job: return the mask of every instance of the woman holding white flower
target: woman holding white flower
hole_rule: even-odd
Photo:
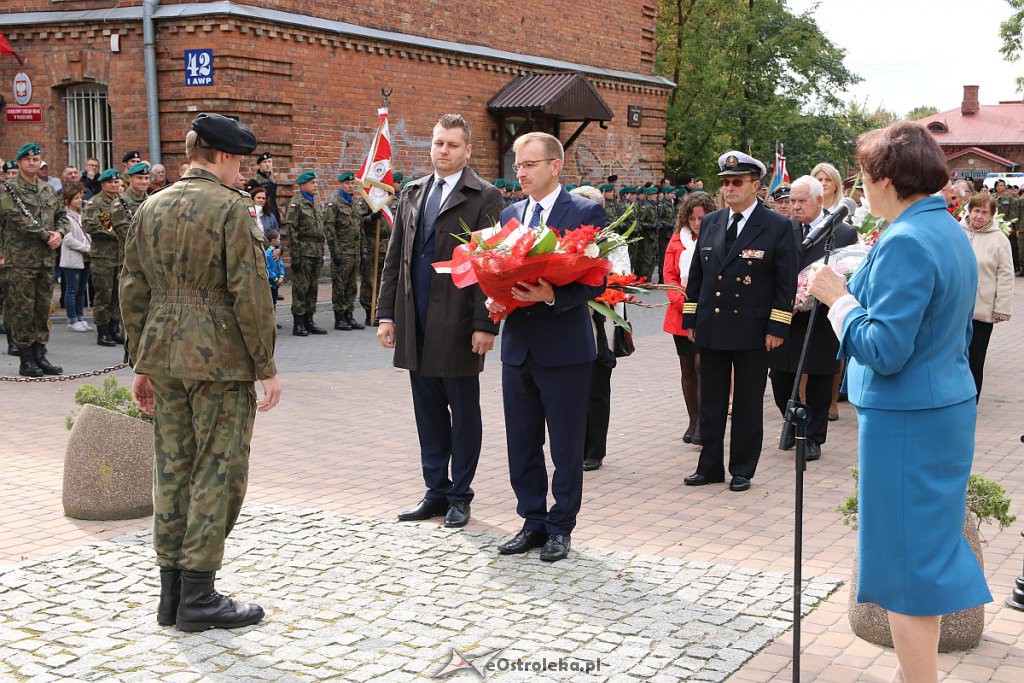
[[[978,284],[973,317],[973,333],[969,349],[969,363],[980,400],[985,359],[994,324],[1009,320],[1012,313],[1012,302],[1014,287],[1014,272],[1010,242],[1000,227],[996,218],[997,200],[990,195],[977,195],[970,200],[961,222],[970,240],[978,265]]]

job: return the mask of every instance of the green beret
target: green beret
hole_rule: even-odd
[[[658,188],[652,186],[644,188],[644,193],[649,196],[653,196],[657,194],[658,192]]]
[[[512,188],[513,191],[521,191],[522,189],[521,183],[519,181],[515,181]]]
[[[101,183],[109,181],[114,180],[120,179],[121,175],[120,171],[116,169],[111,168],[104,171],[99,175],[98,180]]]
[[[256,136],[248,126],[228,117],[217,114],[202,113],[193,119],[191,129],[197,133],[200,139],[197,144],[206,147],[210,147],[229,154],[240,155],[250,154],[257,146]]]
[[[402,182],[404,178],[404,174],[401,172],[393,172],[392,175],[393,179],[396,183],[400,183]]]
[[[668,185],[663,188],[663,192],[667,194],[670,193],[674,192],[676,188],[672,185]]]
[[[315,171],[308,170],[301,173],[298,177],[296,181],[296,185],[301,185],[306,183],[317,178]]]
[[[570,192],[578,187],[574,184],[568,184],[564,186],[564,187],[567,192]]]
[[[345,182],[355,180],[355,176],[353,172],[347,171],[342,173],[338,177],[338,182]]]
[[[580,183],[579,187],[591,187],[592,185],[589,181],[585,181],[581,183]]]
[[[675,190],[675,194],[678,198],[687,194],[687,191],[685,187],[680,187]]]
[[[500,189],[504,189],[506,186],[506,181],[502,178],[498,178],[492,183],[496,188]]]
[[[18,150],[16,156],[16,160],[19,160],[27,156],[40,155],[42,151],[40,145],[32,141],[21,146]]]
[[[624,187],[620,188],[619,193],[620,196],[623,196],[629,193],[629,188],[624,186]]]
[[[599,186],[599,191],[604,192],[614,191],[614,185],[610,184],[611,183],[607,183]]]
[[[146,175],[150,174],[150,167],[148,164],[141,162],[134,164],[127,170],[126,175],[132,176],[135,175]]]

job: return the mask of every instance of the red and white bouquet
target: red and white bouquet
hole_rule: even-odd
[[[484,293],[505,307],[504,313],[491,316],[497,322],[517,308],[531,304],[514,299],[511,292],[518,282],[536,283],[541,277],[556,287],[576,282],[596,287],[603,284],[612,266],[606,256],[612,250],[626,243],[633,228],[620,235],[616,229],[623,224],[624,217],[604,229],[593,226],[581,226],[561,234],[546,226],[529,228],[512,219],[505,224],[470,233],[464,243],[455,248],[451,260],[432,264],[438,273],[450,273],[454,284],[460,289],[478,283]]]

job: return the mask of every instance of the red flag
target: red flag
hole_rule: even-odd
[[[388,118],[388,108],[378,108],[379,123],[368,153],[357,175],[358,185],[357,192],[364,199],[374,212],[381,210],[389,224],[393,226],[394,219],[388,204],[395,192],[392,172],[391,147]]]
[[[0,56],[13,56],[18,60],[19,64],[24,64],[23,60],[14,50],[4,35],[0,32]]]

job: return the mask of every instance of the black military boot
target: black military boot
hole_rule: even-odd
[[[304,337],[308,336],[308,331],[306,330],[304,316],[298,315],[293,315],[293,330],[292,332],[293,336],[297,336]]]
[[[306,329],[309,334],[318,335],[327,334],[327,330],[317,326],[314,320],[314,313],[311,312],[306,314],[304,321]]]
[[[96,325],[97,335],[97,345],[108,347],[113,347],[118,345],[111,335],[111,324],[105,325]]]
[[[158,607],[157,620],[159,625],[168,626],[176,624],[178,607],[181,595],[181,570],[178,568],[160,567],[161,590]]]
[[[8,329],[6,333],[7,343],[7,354],[13,356],[20,356],[20,351],[14,342],[11,331]]]
[[[115,321],[108,325],[109,336],[118,344],[125,344],[125,338],[122,333],[120,321]]]
[[[350,311],[345,314],[346,315],[346,319],[352,330],[359,330],[366,329],[364,325],[358,323],[354,318],[353,313]]]
[[[349,331],[353,329],[351,325],[348,321],[344,313],[336,310],[334,313],[335,320],[334,327],[335,330]]]
[[[32,347],[19,347],[20,364],[19,371],[19,375],[30,377],[42,377],[44,374],[43,370],[36,364]]]
[[[46,357],[46,347],[41,343],[37,342],[32,345],[32,351],[36,365],[47,375],[59,375],[63,373],[63,369],[59,366],[55,366],[48,361]]]
[[[262,620],[265,611],[257,604],[236,603],[231,599],[221,595],[214,588],[215,572],[200,572],[183,569],[181,573],[181,596],[176,615],[176,626],[180,631],[195,632],[218,628],[230,629],[243,627],[255,624]]]

